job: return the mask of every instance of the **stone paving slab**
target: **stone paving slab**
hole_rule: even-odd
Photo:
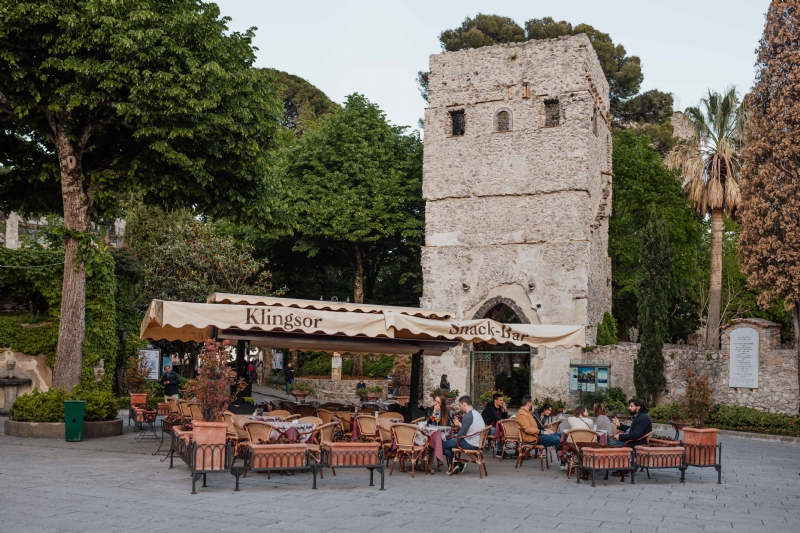
[[[800,532],[800,447],[796,444],[723,437],[723,485],[716,485],[716,471],[689,468],[685,485],[680,483],[678,471],[651,471],[652,480],[639,473],[635,484],[599,480],[595,489],[588,483],[577,484],[555,465],[543,472],[531,460],[516,470],[513,461],[488,459],[489,476],[479,480],[475,465],[468,465],[464,475],[449,477],[442,471],[430,476],[399,473],[386,477],[386,492],[368,486],[367,470],[340,469],[334,477],[329,469],[313,492],[309,473],[290,476],[251,474],[241,481],[242,492],[233,492],[234,478],[228,473],[208,475],[208,486],[192,496],[189,472],[178,458],[173,469],[151,454],[159,444],[153,440],[135,444],[133,430],[126,425],[123,437],[89,440],[79,443],[0,436],[0,532],[91,532],[160,531],[225,532],[259,531],[303,533],[376,531],[439,532],[613,531],[635,533],[684,533],[746,530],[777,532]]]

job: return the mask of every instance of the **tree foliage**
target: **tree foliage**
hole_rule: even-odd
[[[609,221],[609,254],[612,264],[612,311],[623,333],[638,323],[638,282],[643,268],[638,258],[642,255],[644,231],[650,220],[652,206],[657,206],[668,232],[670,242],[674,249],[674,256],[671,264],[667,337],[673,341],[684,340],[697,329],[699,321],[698,310],[701,304],[700,291],[703,274],[699,259],[703,244],[701,223],[683,193],[676,173],[667,169],[657,152],[646,139],[626,130],[613,137],[613,164],[614,176],[612,206],[612,215]]]
[[[251,42],[254,32],[230,32],[216,5],[194,0],[82,0],[55,0],[47,2],[0,0],[0,117],[3,145],[0,164],[9,169],[0,185],[0,208],[31,213],[58,212],[64,216],[63,238],[66,246],[62,309],[54,386],[72,386],[80,380],[86,289],[85,257],[92,247],[87,236],[92,222],[118,215],[122,194],[132,190],[149,202],[173,205],[191,205],[206,213],[266,214],[267,158],[279,126],[280,103],[268,73],[251,67],[255,57]]]
[[[443,31],[439,38],[445,51],[456,51],[464,49],[472,49],[499,43],[520,42],[527,40],[523,28],[510,18],[496,15],[487,15],[479,13],[473,18],[467,17],[458,28]]]
[[[421,187],[422,143],[417,133],[407,135],[404,127],[390,125],[381,110],[360,94],[349,95],[343,109],[322,119],[319,128],[307,133],[292,153],[287,170],[287,182],[292,184],[297,210],[297,233],[296,250],[306,252],[310,258],[322,252],[338,254],[347,263],[354,275],[353,297],[356,302],[364,301],[364,277],[373,279],[385,264],[409,253],[407,249],[419,246],[423,234],[424,220]]]
[[[797,32],[800,21],[800,0],[773,0],[768,11],[766,25],[758,53],[756,84],[748,100],[752,113],[744,153],[745,169],[741,185],[742,200],[739,213],[742,221],[741,246],[743,270],[747,273],[751,285],[763,290],[757,302],[763,307],[785,298],[786,309],[792,309],[796,347],[800,350],[800,223],[800,101],[797,93],[800,82],[800,65],[797,60],[800,49]]]
[[[339,105],[329,99],[325,93],[301,77],[277,70],[269,69],[274,75],[278,85],[278,95],[283,103],[283,126],[291,130],[299,137],[309,127],[319,122],[321,117],[338,109]]]
[[[619,343],[617,336],[618,335],[617,328],[617,324],[612,314],[608,312],[605,312],[602,320],[598,326],[596,340],[596,344],[601,346],[606,345],[615,345]]]
[[[663,348],[667,333],[667,324],[669,309],[670,280],[673,252],[666,225],[655,206],[651,208],[650,219],[643,233],[640,257],[641,271],[638,283],[638,320],[641,332],[640,345],[634,365],[634,383],[637,395],[651,405],[655,405],[658,396],[666,386],[666,379],[663,372],[664,363]]]

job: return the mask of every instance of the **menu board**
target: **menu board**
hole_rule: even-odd
[[[729,387],[758,388],[759,344],[758,332],[752,328],[739,328],[732,331],[730,335],[730,366]]]
[[[580,389],[578,389],[578,367],[570,367],[570,390],[576,391]]]
[[[147,378],[147,380],[155,381],[159,379],[161,356],[161,349],[142,349],[138,352],[144,356],[150,373]]]

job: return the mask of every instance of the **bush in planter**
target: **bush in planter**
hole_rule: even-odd
[[[697,428],[703,428],[705,420],[712,409],[714,404],[712,399],[713,391],[707,376],[698,376],[692,369],[688,369],[686,376],[686,389],[684,395],[680,398],[679,403],[680,412],[684,420],[692,424]]]
[[[301,383],[295,383],[290,385],[289,386],[289,391],[290,393],[295,390],[302,391],[307,391],[310,395],[314,395],[316,391],[313,387],[307,384]]]
[[[448,392],[438,387],[432,391],[432,396],[444,395],[448,399],[457,399],[460,393],[458,389],[454,389]]]
[[[89,389],[70,392],[64,389],[54,388],[42,393],[35,389],[30,393],[18,397],[10,410],[11,419],[15,421],[36,422],[64,422],[64,400],[85,400],[85,421],[104,421],[116,419],[119,408],[118,400],[110,391]]]
[[[657,422],[665,423],[671,420],[676,420],[680,419],[680,409],[677,402],[673,402],[665,405],[652,407],[648,410],[648,414],[652,421]]]
[[[34,389],[31,393],[18,396],[9,410],[10,414],[11,420],[23,422],[64,422],[64,401],[70,399],[70,394],[66,389],[52,388],[46,392],[42,393],[38,389]]]
[[[216,413],[225,411],[235,395],[245,389],[247,384],[244,379],[238,378],[234,370],[228,366],[228,347],[230,343],[226,340],[221,342],[209,339],[204,344],[198,357],[200,365],[197,377],[188,381],[185,389],[187,397],[193,397],[200,406],[205,422],[214,422]],[[231,395],[231,387],[235,387],[235,392]]]
[[[533,404],[534,408],[538,411],[545,404],[551,405],[554,411],[561,409],[567,408],[567,403],[563,400],[558,399],[558,400],[548,396],[541,398],[533,398]]]

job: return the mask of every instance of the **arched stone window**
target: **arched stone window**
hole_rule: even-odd
[[[512,123],[513,119],[511,110],[507,108],[502,108],[495,112],[493,123],[495,132],[505,132],[512,131]]]

